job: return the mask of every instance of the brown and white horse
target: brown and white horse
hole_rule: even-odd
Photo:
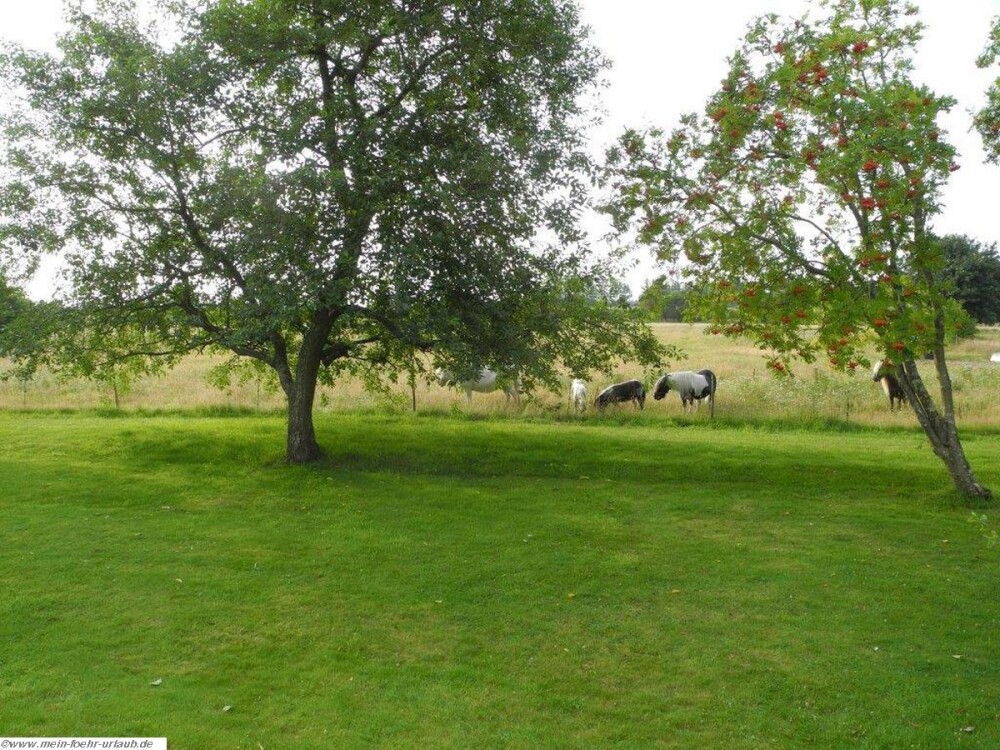
[[[883,390],[889,400],[891,412],[897,404],[901,410],[906,400],[906,395],[901,386],[897,378],[893,373],[895,366],[888,358],[875,362],[872,373],[874,382],[880,383]]]

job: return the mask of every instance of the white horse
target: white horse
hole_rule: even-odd
[[[457,380],[455,375],[449,371],[442,368],[436,368],[435,374],[439,384],[443,386],[457,386],[465,391],[467,399],[471,404],[472,392],[491,393],[499,387],[497,373],[487,368],[481,370],[477,379]],[[514,383],[503,387],[508,403],[512,398],[519,403],[519,390],[518,390],[516,379]]]
[[[717,384],[717,378],[711,370],[701,370],[697,372],[685,371],[664,374],[656,383],[653,395],[655,400],[662,400],[671,389],[678,391],[685,412],[692,408],[697,408],[701,400],[707,398],[712,412],[714,415],[714,400]]]
[[[581,412],[585,410],[588,397],[588,393],[586,385],[584,381],[580,379],[573,379],[571,384],[570,395],[570,399],[576,412]]]

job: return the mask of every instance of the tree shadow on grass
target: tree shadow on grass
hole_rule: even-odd
[[[360,432],[348,440],[331,443],[323,462],[314,469],[334,477],[346,471],[389,472],[401,475],[438,475],[472,479],[576,479],[653,484],[678,491],[685,487],[741,485],[758,490],[770,487],[778,491],[843,491],[844,486],[935,489],[948,487],[948,480],[929,451],[919,454],[910,449],[914,440],[903,436],[831,434],[827,435],[759,434],[739,430],[691,429],[654,432],[647,430],[598,430],[571,427],[518,430],[516,425],[493,426],[481,424],[436,431],[402,429]]]
[[[675,493],[694,487],[700,494],[713,486],[743,486],[748,493],[769,492],[827,494],[874,486],[889,494],[948,491],[951,483],[929,450],[914,450],[920,438],[907,434],[780,432],[710,427],[597,428],[589,425],[527,423],[511,421],[412,420],[368,417],[326,419],[317,428],[325,458],[313,465],[291,468],[282,460],[283,432],[280,423],[246,425],[247,429],[215,429],[212,421],[172,424],[168,428],[134,434],[122,441],[129,447],[121,459],[139,472],[156,472],[168,467],[193,475],[213,474],[297,471],[334,480],[356,473],[394,475],[403,483],[406,476],[439,476],[461,481],[547,480],[647,484]]]

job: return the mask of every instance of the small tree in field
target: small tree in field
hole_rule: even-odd
[[[489,366],[520,373],[523,382],[557,383],[561,365],[580,371],[604,367],[620,356],[655,362],[661,350],[648,330],[628,309],[591,302],[602,283],[579,248],[576,218],[590,181],[581,98],[592,90],[605,61],[589,43],[574,0],[370,2],[327,0],[161,0],[156,24],[139,23],[133,0],[67,1],[69,28],[54,56],[9,49],[0,56],[0,77],[7,92],[23,93],[24,107],[6,118],[0,158],[0,244],[11,266],[30,266],[33,253],[63,251],[73,292],[66,307],[77,319],[53,331],[48,351],[65,352],[93,373],[120,373],[126,358],[173,360],[191,350],[223,351],[270,368],[288,403],[287,458],[297,464],[321,457],[312,420],[317,385],[347,372],[373,382],[413,371],[420,350],[461,372]],[[548,250],[533,246],[542,229],[555,239]]]
[[[620,232],[631,228],[664,259],[683,258],[694,281],[691,304],[716,333],[749,338],[769,354],[768,364],[776,374],[787,374],[794,359],[827,361],[838,370],[852,371],[869,364],[863,352],[875,342],[879,357],[891,360],[909,401],[936,454],[943,460],[959,492],[975,498],[990,497],[967,463],[956,427],[951,382],[944,349],[954,305],[941,286],[942,255],[930,232],[941,186],[959,166],[937,120],[954,102],[911,81],[911,53],[922,32],[913,5],[895,0],[832,0],[817,4],[822,17],[785,22],[772,15],[757,20],[732,58],[728,74],[708,103],[704,116],[688,115],[674,132],[626,133],[609,155],[609,183],[614,192],[607,208]],[[933,351],[938,387],[936,399],[925,384],[916,360]]]
[[[984,146],[987,152],[989,161],[993,163],[1000,163],[1000,75],[987,90],[987,105],[976,114],[974,122],[977,129],[982,137]],[[991,30],[989,44],[976,63],[982,68],[992,67],[1000,58],[1000,17],[996,17]]]

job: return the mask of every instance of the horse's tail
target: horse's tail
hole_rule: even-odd
[[[698,374],[702,375],[707,381],[709,388],[709,399],[710,417],[714,419],[714,412],[715,398],[717,387],[717,378],[713,371],[707,369],[705,370],[701,370]]]

